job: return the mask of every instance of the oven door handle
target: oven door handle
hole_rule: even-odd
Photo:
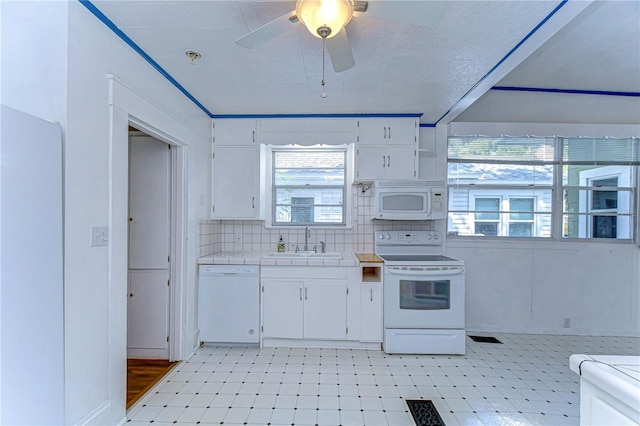
[[[458,275],[464,273],[464,267],[460,267],[445,269],[440,269],[426,268],[421,270],[417,270],[414,268],[411,270],[407,270],[402,268],[396,267],[386,267],[386,271],[391,274],[395,275],[416,276],[441,276]]]

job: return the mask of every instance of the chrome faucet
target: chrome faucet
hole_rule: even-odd
[[[325,252],[326,248],[326,245],[324,241],[320,241],[321,249],[321,253],[325,253],[326,251]]]
[[[305,235],[304,250],[305,252],[308,251],[308,240],[310,237],[310,230],[309,226],[306,226],[305,229]]]

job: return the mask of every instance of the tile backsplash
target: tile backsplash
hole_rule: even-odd
[[[304,244],[304,227],[290,227],[266,228],[263,221],[227,220],[202,220],[200,224],[199,256],[205,256],[220,252],[239,251],[243,252],[258,251],[275,251],[281,234],[288,251],[294,251],[297,245],[301,250]],[[370,191],[363,193],[355,186],[352,196],[351,226],[344,229],[332,229],[311,227],[311,237],[308,242],[310,248],[317,244],[319,249],[321,241],[325,242],[327,251],[370,253],[374,252],[374,232],[381,230],[434,230],[434,221],[400,221],[370,220],[372,199]]]

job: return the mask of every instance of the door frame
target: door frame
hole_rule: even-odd
[[[111,232],[111,242],[109,246],[109,301],[110,369],[120,372],[110,385],[117,387],[126,382],[126,354],[128,247],[128,173],[129,125],[171,146],[171,237],[170,251],[171,261],[170,270],[169,345],[169,361],[183,360],[185,352],[187,315],[186,310],[187,254],[187,172],[188,146],[196,143],[196,134],[174,118],[127,87],[113,75],[109,75],[110,133],[110,177],[109,224]]]
[[[169,267],[169,307],[168,311],[169,333],[169,343],[168,348],[169,362],[181,359],[180,331],[183,327],[175,327],[180,321],[183,308],[181,289],[183,288],[180,278],[183,276],[180,272],[184,263],[184,235],[186,235],[186,227],[182,225],[186,223],[186,185],[185,172],[186,168],[184,146],[180,141],[171,136],[162,133],[159,129],[142,121],[133,115],[129,115],[129,124],[143,133],[171,146],[169,167],[170,181],[169,195],[170,199],[169,213],[170,217],[169,254],[170,258]]]

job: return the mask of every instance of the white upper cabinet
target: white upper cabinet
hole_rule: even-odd
[[[215,123],[214,134],[212,185],[212,198],[213,202],[212,215],[213,219],[239,219],[252,220],[261,219],[260,154],[256,133],[256,120],[220,120]]]
[[[390,119],[363,119],[358,121],[358,136],[356,150],[356,181],[367,181],[379,179],[417,179],[417,161],[418,131],[419,127],[418,119],[408,118],[394,118]]]
[[[413,146],[417,143],[418,127],[418,118],[372,118],[370,119],[362,119],[358,121],[358,145],[409,145]]]

